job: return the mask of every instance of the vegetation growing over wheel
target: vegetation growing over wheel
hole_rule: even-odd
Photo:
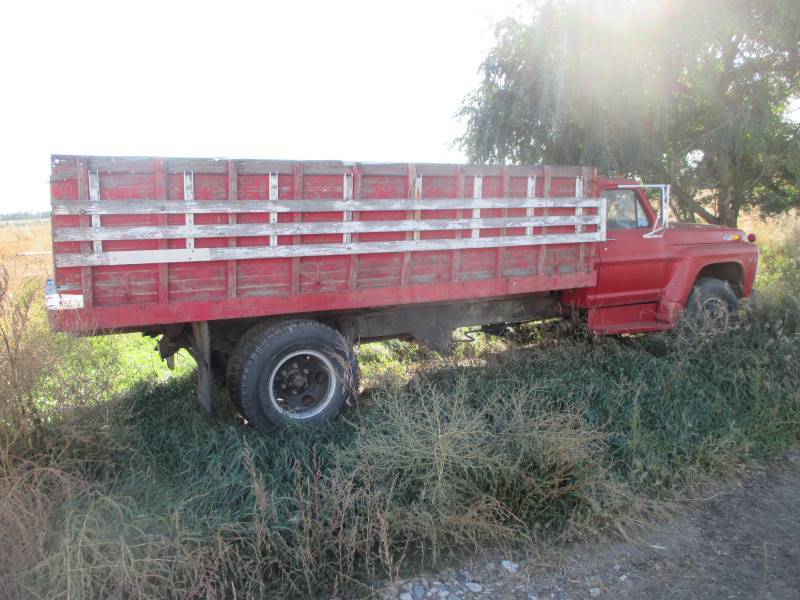
[[[352,347],[339,332],[321,323],[310,320],[293,320],[277,324],[269,323],[258,325],[247,332],[235,349],[228,369],[228,380],[231,399],[250,424],[262,433],[267,433],[292,421],[310,424],[322,423],[333,417],[349,402],[355,399],[359,380],[357,360]]]
[[[733,324],[738,320],[739,302],[735,293],[728,282],[714,278],[701,278],[695,284],[686,306],[685,315],[685,322],[690,331],[713,332],[723,331]]]

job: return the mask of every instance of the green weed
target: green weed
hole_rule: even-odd
[[[228,409],[212,421],[195,408],[192,362],[179,355],[177,372],[169,372],[150,354],[153,342],[134,335],[77,339],[47,333],[41,316],[25,295],[6,296],[2,326],[12,342],[0,356],[0,371],[5,379],[0,416],[3,439],[0,481],[0,535],[11,541],[0,555],[2,597],[244,597],[367,594],[374,579],[396,578],[407,569],[440,564],[487,545],[520,547],[606,535],[627,535],[666,498],[673,499],[693,484],[727,475],[797,444],[800,437],[800,393],[795,376],[800,366],[798,286],[791,280],[791,248],[762,267],[762,282],[782,281],[747,306],[736,330],[695,339],[670,336],[659,352],[651,352],[650,338],[553,337],[523,326],[509,342],[478,335],[447,359],[399,341],[363,346],[360,357],[366,388],[357,405],[330,424],[314,429],[292,428],[266,439],[252,432]]]

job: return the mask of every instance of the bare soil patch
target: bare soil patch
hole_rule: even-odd
[[[397,588],[383,590],[382,596],[418,600],[422,598],[523,598],[528,600],[597,598],[700,599],[800,599],[800,448],[737,484],[729,486],[696,504],[682,515],[657,526],[633,543],[610,543],[565,547],[533,559],[494,556],[481,558],[460,568],[403,582]]]

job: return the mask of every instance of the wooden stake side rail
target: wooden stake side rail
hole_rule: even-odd
[[[49,305],[56,329],[92,328],[127,329],[183,322],[334,310],[355,310],[395,304],[450,301],[596,285],[596,242],[605,240],[605,200],[596,197],[596,173],[591,168],[571,167],[343,163],[332,161],[295,161],[53,156],[51,190],[55,282]]]
[[[511,177],[543,177],[545,168],[549,169],[550,176],[556,178],[573,178],[580,174],[580,167],[569,166],[511,165],[491,165],[440,163],[383,163],[336,161],[316,161],[240,159],[234,161],[239,175],[261,175],[272,172],[281,175],[292,175],[297,167],[302,164],[303,175],[341,175],[352,172],[356,165],[364,176],[404,177],[410,165],[417,174],[425,176],[453,176],[460,168],[465,176],[502,177],[505,168]],[[79,172],[78,161],[85,160],[88,171],[132,174],[152,174],[154,157],[119,157],[52,155],[50,183],[56,183],[75,179]],[[164,158],[165,171],[170,174],[181,174],[186,172],[227,175],[229,158]]]
[[[307,244],[276,246],[264,246],[154,250],[144,250],[100,253],[87,255],[79,254],[57,255],[55,261],[57,267],[100,266],[105,265],[129,265],[216,261],[224,260],[267,259],[277,258],[337,256],[355,254],[384,254],[410,251],[448,251],[468,249],[586,243],[598,241],[598,235],[594,233],[575,234],[571,233],[533,236],[517,236],[452,239],[414,240],[408,241],[344,243],[332,244]]]
[[[60,227],[53,230],[53,241],[85,241],[237,237],[253,237],[295,235],[365,233],[407,231],[437,231],[490,229],[514,227],[543,227],[600,225],[600,215],[574,216],[481,218],[451,220],[447,219],[434,219],[430,220],[318,222],[215,225],[186,225],[103,227]]]
[[[167,201],[151,199],[126,199],[96,202],[74,202],[52,201],[52,214],[57,216],[68,215],[150,215],[196,213],[219,214],[264,212],[289,213],[303,212],[378,211],[439,210],[508,208],[597,208],[602,200],[598,198],[577,198],[573,197],[553,198],[498,198],[466,198],[391,199],[373,200],[300,200],[276,201],[261,200],[199,201]]]

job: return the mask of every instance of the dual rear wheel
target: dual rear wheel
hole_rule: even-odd
[[[296,320],[279,323],[265,323],[254,326],[240,339],[231,355],[227,370],[227,382],[231,399],[245,419],[260,432],[269,433],[282,426],[292,422],[311,424],[322,423],[333,417],[346,405],[355,400],[359,381],[358,363],[352,347],[339,332],[321,323],[310,320]]]

